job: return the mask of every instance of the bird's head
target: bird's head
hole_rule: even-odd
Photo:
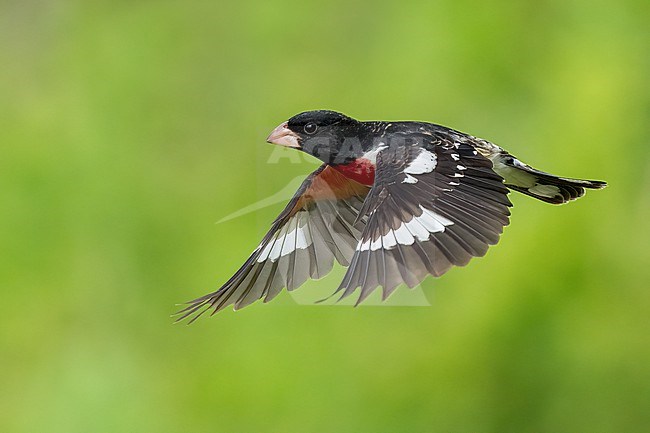
[[[267,142],[288,147],[295,148],[310,154],[326,163],[341,163],[356,158],[363,152],[361,142],[363,135],[363,124],[358,121],[338,112],[322,110],[304,112],[294,116],[274,129],[267,139]]]

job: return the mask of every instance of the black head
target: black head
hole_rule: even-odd
[[[325,110],[317,110],[304,112],[296,115],[277,127],[266,140],[271,143],[296,148],[312,155],[325,162],[332,163],[342,163],[357,157],[362,153],[361,144],[363,129],[363,123],[337,112]]]

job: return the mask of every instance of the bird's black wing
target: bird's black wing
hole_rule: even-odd
[[[497,243],[504,226],[508,224],[511,204],[507,196],[508,190],[503,183],[503,179],[494,172],[490,160],[482,156],[470,145],[449,136],[422,133],[407,135],[412,144],[386,145],[377,156],[375,181],[360,213],[368,219],[349,268],[337,292],[343,291],[342,299],[361,287],[358,303],[362,301],[378,286],[382,286],[384,300],[402,282],[413,288],[428,275],[440,276],[452,267],[466,265],[472,257],[485,255],[489,245]]]
[[[238,310],[263,297],[266,303],[278,295],[282,288],[293,290],[310,278],[319,279],[332,269],[334,259],[344,266],[348,266],[364,227],[366,218],[357,218],[369,188],[346,178],[335,170],[324,164],[305,180],[289,203],[273,223],[271,228],[257,248],[238,271],[218,290],[189,302],[187,306],[177,313],[179,321],[192,316],[191,322],[211,308],[213,314],[231,304]]]

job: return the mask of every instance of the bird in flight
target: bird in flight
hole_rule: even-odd
[[[509,224],[510,207],[509,192],[513,190],[552,204],[562,204],[583,196],[586,189],[600,189],[606,186],[605,182],[558,177],[532,168],[493,143],[443,126],[422,122],[359,121],[338,112],[319,110],[297,114],[273,130],[266,141],[310,154],[323,162],[321,166],[307,177],[254,251],[239,270],[218,290],[189,302],[178,314],[178,321],[191,317],[191,322],[207,311],[215,313],[232,304],[237,310],[259,299],[269,302],[283,289],[294,290],[310,278],[319,279],[331,271],[335,260],[348,269],[336,292],[345,298],[359,289],[357,305],[381,285],[382,300],[387,298],[402,282],[412,288],[429,275],[440,277],[453,266],[464,266],[474,257],[485,255],[489,246],[497,243],[504,227]]]

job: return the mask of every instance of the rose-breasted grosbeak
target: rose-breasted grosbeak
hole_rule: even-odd
[[[507,197],[510,189],[553,204],[561,204],[582,197],[586,188],[597,189],[605,187],[606,182],[561,178],[532,168],[493,143],[443,126],[421,122],[358,121],[340,113],[322,110],[306,112],[296,115],[273,130],[267,141],[307,152],[324,163],[307,177],[259,245],[238,271],[218,290],[192,301],[179,314],[179,320],[191,316],[195,319],[207,310],[219,311],[232,303],[237,310],[261,298],[267,303],[283,289],[294,290],[310,278],[318,279],[332,270],[334,260],[349,268],[337,290],[344,298],[360,287],[359,304],[379,285],[385,300],[402,282],[412,288],[428,275],[441,276],[453,266],[464,266],[475,256],[483,256],[490,245],[496,244],[509,219],[511,203]]]

